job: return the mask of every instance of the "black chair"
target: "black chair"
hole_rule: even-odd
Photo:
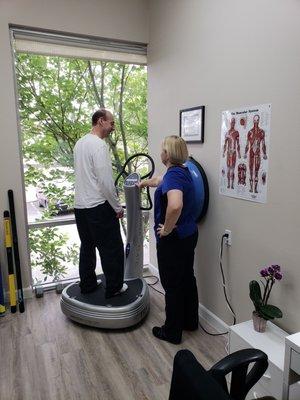
[[[268,366],[268,359],[265,353],[256,349],[247,349],[238,351],[227,356],[217,363],[207,372],[189,350],[180,350],[176,355],[174,359],[173,372],[169,400],[244,400],[249,390],[255,385],[265,372]],[[230,387],[227,386],[226,376],[231,372],[231,380]],[[248,368],[250,364],[253,364],[252,368]]]

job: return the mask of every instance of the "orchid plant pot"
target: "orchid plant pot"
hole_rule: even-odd
[[[249,284],[249,294],[255,308],[252,315],[253,321],[254,330],[258,332],[265,332],[266,328],[267,321],[282,317],[282,311],[277,307],[268,303],[271,291],[276,281],[280,281],[282,279],[283,275],[281,271],[281,267],[278,265],[271,265],[263,268],[260,272],[260,276],[261,278],[260,283],[253,279]],[[263,290],[264,291],[260,290],[262,285]]]
[[[259,314],[255,311],[253,311],[252,316],[253,322],[253,326],[255,331],[258,332],[262,333],[266,331],[267,320],[259,316]]]

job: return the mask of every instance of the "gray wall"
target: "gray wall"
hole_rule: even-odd
[[[9,23],[81,34],[88,34],[103,37],[148,43],[148,15],[147,0],[66,0],[62,1],[58,0],[0,0],[0,7],[0,113],[1,129],[0,136],[1,140],[0,151],[0,208],[1,212],[8,207],[7,196],[7,189],[12,188],[15,192],[21,259],[23,270],[23,282],[25,287],[30,286],[30,275],[27,254],[24,203],[20,163],[14,85],[8,24]],[[3,241],[3,229],[0,229],[0,257],[2,265],[6,263]]]
[[[206,219],[199,227],[199,239],[195,264],[201,303],[227,323],[232,321],[224,301],[218,262],[219,242],[225,228],[232,230],[233,243],[231,248],[225,251],[224,267],[228,283],[230,296],[239,321],[250,319],[253,308],[248,296],[248,281],[257,278],[258,267],[268,263],[279,263],[285,271],[284,280],[273,289],[272,302],[282,308],[284,319],[275,321],[289,332],[300,331],[300,280],[299,255],[300,219],[299,215],[300,137],[299,107],[300,103],[300,23],[300,2],[296,0],[225,0],[151,0],[150,5],[149,97],[149,130],[150,150],[158,162],[160,142],[164,136],[174,133],[178,134],[179,109],[200,105],[206,105],[205,143],[190,145],[189,150],[205,169],[209,180],[211,197],[209,211]],[[233,108],[272,102],[271,139],[270,137],[268,196],[267,204],[259,204],[218,195],[218,187],[221,111]],[[151,261],[156,264],[154,241],[151,237]]]

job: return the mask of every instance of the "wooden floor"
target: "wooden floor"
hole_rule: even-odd
[[[0,319],[0,400],[7,400],[64,400],[75,399],[92,400],[97,399],[108,400],[167,400],[170,386],[173,358],[179,349],[189,348],[206,369],[225,355],[226,337],[212,337],[200,330],[193,332],[184,332],[182,344],[178,346],[157,340],[151,333],[152,326],[162,324],[164,316],[164,297],[150,288],[151,300],[151,311],[146,320],[137,328],[124,331],[107,331],[81,326],[70,321],[61,313],[59,301],[61,297],[53,292],[46,293],[44,298],[28,300],[25,314],[8,315]]]

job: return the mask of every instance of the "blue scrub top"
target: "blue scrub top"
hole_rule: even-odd
[[[179,218],[176,224],[178,226],[172,230],[177,232],[179,238],[184,238],[193,234],[197,231],[196,217],[195,212],[195,193],[194,184],[189,169],[183,166],[173,166],[168,168],[166,174],[164,175],[162,183],[156,189],[154,197],[154,223],[155,221],[154,229],[157,240],[159,240],[157,233],[158,224],[164,224],[167,205],[167,192],[176,189],[182,191],[183,195],[183,207]]]

